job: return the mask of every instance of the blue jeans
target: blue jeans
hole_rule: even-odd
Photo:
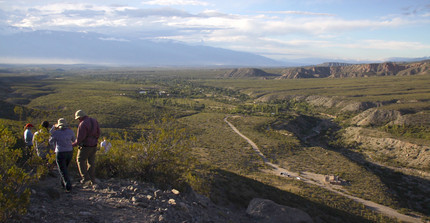
[[[73,157],[73,151],[69,151],[71,152],[57,152],[56,155],[56,161],[60,174],[61,181],[61,185],[67,190],[71,190],[72,187],[69,175],[68,168],[69,164]]]

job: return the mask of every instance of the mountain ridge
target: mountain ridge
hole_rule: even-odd
[[[48,65],[50,60],[57,64],[59,60],[74,63],[137,66],[248,66],[257,64],[260,66],[280,66],[284,63],[272,59],[250,53],[230,50],[206,46],[193,46],[182,43],[170,41],[162,41],[156,42],[148,40],[138,39],[125,39],[110,37],[105,35],[94,33],[82,33],[59,31],[34,31],[0,35],[0,42],[5,43],[0,45],[0,58],[19,59],[25,59],[29,60],[28,65],[40,58],[44,60]]]
[[[390,62],[377,63],[361,64],[357,64],[330,66],[331,64],[312,66],[292,68],[288,68],[281,71],[281,76],[277,79],[286,79],[309,78],[333,78],[356,77],[381,76],[391,76],[396,75],[400,76],[413,75],[419,75],[430,74],[430,60],[427,60],[419,62],[404,63]]]

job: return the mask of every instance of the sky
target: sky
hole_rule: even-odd
[[[51,30],[81,32],[94,32],[107,35],[111,41],[127,41],[132,38],[160,41],[170,40],[182,42],[193,45],[203,45],[253,53],[279,60],[288,60],[304,58],[327,58],[362,61],[369,60],[383,60],[393,57],[417,58],[430,56],[430,0],[130,0],[126,1],[108,0],[75,0],[71,1],[39,0],[0,0],[0,32],[39,30]]]

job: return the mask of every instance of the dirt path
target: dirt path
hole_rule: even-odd
[[[95,223],[120,223],[124,222],[133,223],[150,222],[152,223],[161,222],[233,222],[246,223],[255,221],[243,212],[234,212],[229,209],[215,205],[208,198],[191,191],[182,193],[176,189],[168,190],[163,190],[157,189],[154,184],[139,181],[123,179],[108,179],[100,180],[99,188],[85,188],[75,183],[71,193],[66,193],[60,186],[58,173],[54,171],[52,176],[47,176],[36,185],[32,185],[30,203],[27,214],[18,219],[13,220],[9,222],[30,223],[49,223],[54,222],[77,223],[84,223],[88,222]],[[76,178],[75,182],[80,178]]]
[[[368,208],[375,211],[383,214],[390,217],[396,218],[399,220],[407,222],[421,222],[420,218],[417,218],[399,213],[395,210],[389,207],[382,205],[347,194],[344,192],[338,191],[335,187],[325,183],[323,175],[307,172],[299,173],[290,171],[268,161],[268,159],[261,152],[256,144],[251,140],[240,132],[233,124],[228,121],[228,117],[225,117],[224,120],[232,129],[236,133],[247,141],[252,147],[255,152],[263,159],[264,163],[272,167],[273,168],[270,172],[278,176],[282,174],[288,174],[289,176],[307,183],[319,186],[336,193],[349,198],[355,201],[364,204]]]

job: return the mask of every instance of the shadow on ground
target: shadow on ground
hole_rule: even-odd
[[[244,212],[252,198],[261,198],[271,200],[279,204],[299,209],[306,212],[313,218],[314,222],[355,222],[359,223],[371,221],[362,217],[312,201],[292,193],[285,191],[279,189],[255,180],[238,175],[234,173],[223,170],[216,170],[216,176],[215,176],[211,186],[210,199],[216,204],[236,209],[243,209]]]

